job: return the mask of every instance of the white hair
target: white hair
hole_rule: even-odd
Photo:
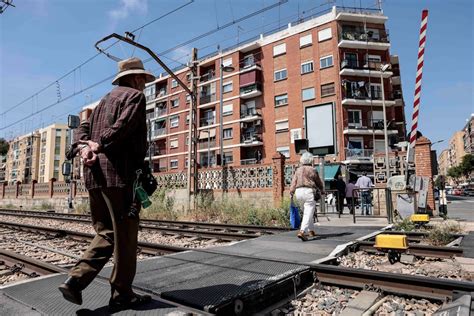
[[[313,155],[309,152],[304,152],[301,157],[300,160],[300,164],[303,165],[313,165]]]

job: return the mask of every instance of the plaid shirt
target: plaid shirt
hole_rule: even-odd
[[[98,156],[98,161],[91,167],[84,167],[85,186],[88,190],[96,188],[113,187],[124,187],[132,184],[136,177],[136,170],[142,168],[147,149],[146,103],[144,94],[140,91],[129,87],[118,86],[102,99],[99,104],[93,111],[88,121],[81,124],[74,134],[74,142],[68,153],[68,157],[78,155],[78,140],[91,140],[100,144],[102,149]]]

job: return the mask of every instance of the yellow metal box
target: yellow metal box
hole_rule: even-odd
[[[429,222],[429,215],[427,214],[414,214],[410,216],[410,220],[413,222]]]
[[[407,237],[408,236],[404,235],[381,234],[380,234],[376,236],[374,248],[375,247],[379,249],[407,249],[408,247]]]

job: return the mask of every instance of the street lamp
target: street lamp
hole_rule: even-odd
[[[220,134],[219,132],[220,142],[220,152],[219,152],[221,157],[220,162],[221,166],[224,166],[223,142],[223,73],[226,72],[231,72],[235,70],[235,68],[231,66],[224,66],[223,63],[223,58],[221,55],[220,60],[220,114],[219,112],[220,120],[219,128]]]
[[[387,183],[390,176],[389,154],[388,147],[388,140],[387,127],[386,106],[385,102],[384,85],[383,75],[386,70],[390,68],[390,64],[381,64],[380,67],[380,76],[381,84],[382,100],[383,112],[384,134],[385,150],[386,172],[386,179]]]

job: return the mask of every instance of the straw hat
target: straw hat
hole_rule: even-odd
[[[151,82],[155,80],[155,76],[149,72],[144,70],[143,62],[139,58],[133,57],[132,58],[126,59],[118,62],[118,68],[119,72],[113,80],[112,82],[113,86],[118,84],[119,78],[123,77],[127,75],[136,74],[141,74],[145,76],[146,83]]]

